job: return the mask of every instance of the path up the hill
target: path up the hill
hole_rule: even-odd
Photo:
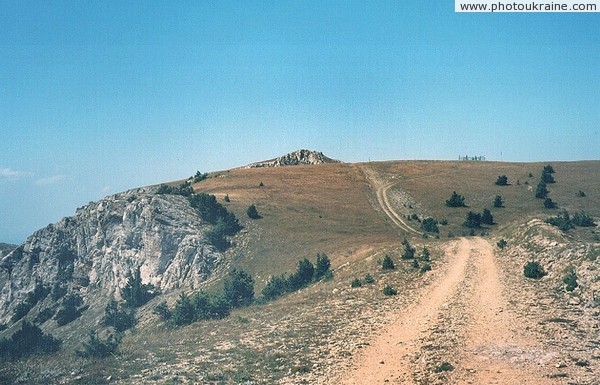
[[[352,369],[335,381],[342,384],[504,384],[555,384],[555,380],[543,376],[537,367],[548,363],[554,356],[552,352],[547,352],[521,329],[517,320],[507,304],[491,244],[483,238],[462,238],[447,245],[446,254],[449,262],[447,270],[439,280],[416,295],[414,302],[394,318],[355,360]]]

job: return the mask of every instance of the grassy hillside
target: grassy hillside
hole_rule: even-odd
[[[532,218],[544,219],[566,208],[571,212],[585,210],[597,219],[600,215],[600,161],[576,162],[552,162],[556,183],[548,185],[549,195],[558,205],[558,209],[544,209],[542,200],[533,197],[544,163],[455,162],[451,161],[393,161],[355,164],[332,164],[270,168],[237,169],[215,173],[193,186],[196,191],[213,194],[240,219],[245,229],[233,238],[234,247],[225,253],[231,267],[243,268],[255,278],[257,297],[269,275],[293,272],[299,260],[306,257],[314,262],[317,252],[331,256],[334,280],[318,283],[269,303],[236,310],[227,319],[205,321],[174,329],[161,324],[151,310],[163,298],[158,298],[139,310],[139,325],[123,339],[120,355],[101,361],[85,360],[65,351],[49,358],[31,358],[27,365],[11,364],[0,370],[0,380],[20,378],[35,384],[39,378],[70,383],[257,383],[312,383],[348,365],[354,353],[369,343],[368,336],[382,325],[391,313],[400,312],[413,299],[412,292],[434,281],[447,265],[442,251],[449,232],[459,235],[466,229],[461,226],[468,211],[491,209],[497,224],[488,228],[491,235],[517,241],[509,236]],[[449,224],[440,227],[440,236],[425,238],[398,228],[379,205],[378,194],[384,186],[395,211],[402,216],[445,218]],[[432,272],[423,273],[398,258],[403,238],[408,238],[419,254],[425,245],[432,251]],[[448,208],[444,203],[455,190],[466,198],[467,208]],[[393,255],[398,268],[390,273],[382,271],[378,261],[386,254]],[[530,256],[519,249],[510,249],[519,259],[512,275],[520,279],[521,262]],[[351,289],[350,280],[373,275],[375,282]],[[573,231],[598,243],[598,228]],[[393,299],[382,294],[382,287],[388,284],[398,288],[400,294]],[[253,220],[247,217],[246,210],[253,203],[263,218]],[[504,198],[505,208],[493,208],[492,203],[496,193]],[[499,175],[507,175],[510,185],[498,186],[494,183]],[[217,279],[209,289],[218,290],[221,284]],[[419,221],[406,221],[419,231]],[[553,279],[560,283],[561,273],[556,271]],[[49,363],[57,369],[51,373],[45,369]],[[178,293],[167,293],[172,302]],[[580,190],[586,193],[585,197],[577,196]]]
[[[549,197],[558,205],[558,209],[544,209],[543,200],[535,198],[535,190],[545,163],[462,162],[458,161],[392,161],[358,164],[335,164],[291,167],[239,169],[218,173],[194,186],[196,190],[214,194],[245,223],[246,231],[234,252],[234,264],[250,271],[260,279],[266,279],[269,275],[293,270],[298,259],[306,257],[313,258],[318,251],[328,253],[336,265],[355,260],[359,250],[383,248],[396,245],[405,237],[411,238],[411,234],[398,230],[378,207],[374,187],[365,174],[372,171],[384,182],[393,183],[388,195],[403,191],[411,197],[412,207],[395,207],[398,212],[415,213],[420,217],[447,218],[448,225],[440,227],[440,238],[446,238],[449,232],[458,235],[467,230],[462,225],[469,210],[480,212],[485,208],[490,208],[497,224],[489,227],[489,231],[496,232],[516,221],[521,222],[533,217],[545,218],[567,208],[570,212],[584,210],[596,217],[600,216],[600,162],[552,162],[556,183],[548,185]],[[444,204],[454,190],[465,196],[467,208],[450,208]],[[244,211],[251,204],[255,204],[263,218],[250,221]],[[505,203],[504,208],[493,208],[495,194],[501,195]],[[507,175],[509,186],[498,186],[494,184],[499,175]],[[421,223],[413,221],[408,223],[417,229]],[[586,193],[585,197],[576,196],[580,190]],[[223,202],[225,195],[229,195],[230,203]]]

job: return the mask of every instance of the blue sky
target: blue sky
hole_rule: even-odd
[[[525,161],[600,159],[600,14],[455,14],[453,2],[393,1],[220,1],[161,2],[0,1],[0,241],[18,243],[35,230],[70,214],[87,202],[134,187],[187,177],[197,171],[221,170],[280,155],[299,148],[314,149],[344,161],[407,159],[456,159],[459,154],[486,155],[490,160]]]

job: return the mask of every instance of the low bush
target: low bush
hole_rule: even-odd
[[[507,241],[503,239],[500,239],[497,243],[498,248],[502,250],[503,249],[507,246]]]
[[[134,327],[136,322],[135,313],[133,309],[118,303],[114,300],[110,300],[105,309],[105,313],[102,320],[102,324],[106,326],[112,327],[118,332],[122,332],[131,328]]]
[[[23,322],[20,329],[15,332],[10,338],[0,340],[0,355],[5,359],[17,359],[38,354],[48,354],[59,351],[62,341],[48,334],[44,334],[40,328],[28,322]]]
[[[464,204],[465,199],[464,197],[454,191],[451,196],[447,201],[446,199],[446,206],[451,207],[466,207],[465,202]]]
[[[76,354],[81,357],[88,358],[105,358],[116,353],[117,353],[119,345],[121,340],[120,336],[115,337],[111,334],[105,340],[101,340],[94,331],[90,331],[88,341],[83,344],[83,350],[76,351]]]
[[[374,279],[372,275],[370,274],[366,274],[364,278],[364,282],[368,284],[370,284],[374,282]]]
[[[351,281],[351,287],[354,288],[361,287],[362,285],[360,279],[356,278]]]
[[[576,226],[583,227],[592,227],[596,226],[596,224],[591,216],[587,213],[583,211],[581,211],[574,214],[572,219],[572,223]]]
[[[382,269],[385,270],[391,270],[395,269],[395,265],[392,259],[389,255],[385,255],[385,256],[382,262]]]
[[[555,226],[564,231],[574,228],[574,224],[571,220],[569,213],[565,210],[564,210],[556,216],[547,219],[546,222],[554,226]]]
[[[403,251],[400,258],[405,259],[413,259],[415,255],[416,249],[410,245],[409,241],[406,239],[402,240]]]
[[[525,277],[533,279],[539,279],[546,275],[546,274],[539,262],[535,261],[530,261],[524,265],[524,273]]]
[[[577,278],[578,278],[575,270],[573,266],[569,266],[566,270],[565,274],[563,278],[563,282],[566,286],[565,285],[565,290],[571,292],[575,290],[578,286]]]
[[[421,274],[422,273],[429,271],[432,269],[430,264],[428,263],[424,263],[420,270]]]
[[[383,293],[384,295],[389,296],[397,295],[397,290],[395,289],[390,285],[386,285],[383,289]]]
[[[434,233],[439,233],[439,229],[437,225],[438,222],[434,219],[430,217],[427,217],[422,221],[421,226],[422,229],[427,232]]]

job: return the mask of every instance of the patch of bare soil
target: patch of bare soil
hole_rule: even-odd
[[[552,365],[557,353],[547,350],[528,333],[527,329],[512,311],[504,295],[504,289],[494,257],[492,246],[483,238],[463,238],[449,244],[446,251],[448,263],[446,272],[436,282],[424,288],[411,304],[401,311],[397,312],[395,318],[381,329],[381,333],[357,356],[350,370],[330,383],[355,384],[537,384],[554,384],[558,380],[548,378],[540,367]]]

